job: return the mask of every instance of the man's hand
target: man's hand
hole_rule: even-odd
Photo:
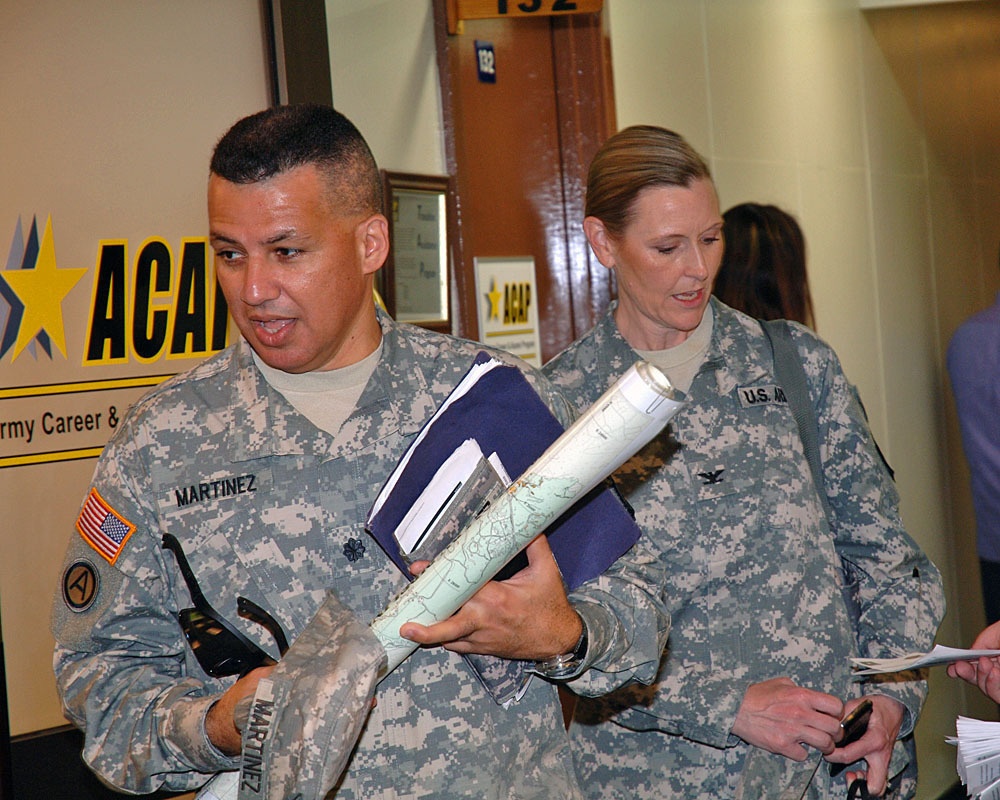
[[[423,645],[441,645],[454,652],[495,655],[510,659],[541,660],[572,650],[584,630],[582,620],[568,601],[562,578],[545,536],[541,535],[526,547],[528,566],[506,581],[490,581],[450,618],[429,626],[407,621],[400,629],[401,636]],[[418,574],[426,568],[427,561],[413,564],[411,572]]]
[[[826,754],[827,760],[836,763],[850,763],[864,758],[868,764],[867,772],[851,771],[845,773],[846,785],[850,786],[854,779],[860,777],[866,778],[869,791],[872,795],[881,795],[885,790],[888,778],[888,769],[894,744],[899,734],[905,711],[904,706],[894,699],[881,695],[867,695],[874,705],[866,733],[856,741],[842,748],[835,750],[833,754]],[[861,700],[854,700],[848,702],[847,711],[853,708]]]
[[[205,733],[214,746],[226,755],[232,756],[240,753],[242,744],[241,731],[235,726],[234,713],[236,707],[245,697],[254,695],[260,680],[268,676],[274,669],[274,665],[255,669],[238,680],[212,705],[205,718]]]
[[[844,705],[840,699],[834,696],[797,686],[786,676],[751,685],[746,691],[731,732],[752,745],[797,761],[804,761],[808,756],[806,744],[826,754],[832,753],[841,730],[839,722],[844,712]]]
[[[960,678],[978,687],[981,691],[995,702],[1000,703],[1000,657],[980,657],[976,662],[960,661],[949,664],[947,670],[948,676]],[[987,627],[977,636],[970,649],[977,650],[993,650],[1000,649],[1000,621]]]

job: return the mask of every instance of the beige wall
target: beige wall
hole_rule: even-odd
[[[445,175],[444,143],[439,85],[435,51],[432,8],[430,3],[410,0],[326,0],[333,98],[335,106],[352,120],[364,134],[380,167],[395,172],[435,175]]]
[[[856,0],[607,0],[619,126],[653,122],[682,132],[711,162],[724,208],[743,201],[773,202],[796,214],[805,229],[819,332],[836,348],[850,378],[860,386],[878,438],[896,471],[907,527],[944,572],[950,607],[938,641],[955,646],[966,646],[982,624],[966,475],[943,365],[943,352],[952,331],[966,314],[988,305],[1000,283],[996,262],[1000,228],[1000,148],[996,115],[1000,105],[1000,5],[990,1],[861,12]],[[959,712],[986,718],[993,712],[976,693],[967,693],[938,669],[931,673],[932,692],[919,731],[922,798],[935,797],[956,780],[954,749],[944,743]]]
[[[178,260],[183,238],[206,236],[205,186],[211,146],[236,118],[267,105],[263,36],[258,3],[241,0],[163,0],[139,3],[128,0],[35,0],[29,3],[0,2],[0,95],[4,102],[0,134],[0,236],[4,266],[18,221],[25,230],[36,216],[41,227],[51,215],[57,269],[86,271],[62,303],[66,354],[54,347],[51,359],[38,348],[0,357],[0,389],[173,372],[193,366],[192,358],[102,366],[81,364],[99,240],[126,240],[130,266],[144,240],[161,237]],[[49,611],[67,541],[96,463],[93,459],[0,468],[0,587],[12,733],[19,734],[64,724],[51,670],[52,640],[48,630]],[[124,405],[140,392],[101,395],[101,391],[73,395],[64,402],[88,411],[92,403]],[[32,411],[27,403],[0,397],[0,421]],[[51,397],[34,401],[42,408]]]

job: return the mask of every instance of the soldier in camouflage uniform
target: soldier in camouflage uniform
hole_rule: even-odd
[[[723,246],[717,196],[706,165],[681,137],[660,128],[639,126],[621,131],[602,147],[590,168],[585,229],[598,260],[615,271],[620,297],[597,326],[544,367],[544,371],[580,409],[586,407],[641,356],[661,367],[689,401],[662,434],[619,470],[615,477],[646,535],[659,549],[669,575],[665,594],[672,617],[671,633],[655,685],[630,687],[578,705],[571,733],[580,780],[591,798],[843,798],[849,782],[866,775],[870,791],[878,793],[906,766],[905,737],[913,730],[927,689],[915,676],[864,685],[852,680],[849,656],[885,657],[930,648],[945,605],[939,572],[902,528],[894,482],[875,447],[862,410],[832,350],[802,325],[791,328],[817,414],[825,485],[834,519],[832,529],[816,491],[795,419],[775,375],[770,348],[759,323],[710,297]],[[856,705],[861,692],[873,698],[874,712],[864,738],[837,750],[839,719]],[[850,613],[843,589],[843,564],[853,562],[860,618]],[[824,756],[832,763],[862,762],[831,778]]]
[[[470,366],[481,345],[393,322],[372,304],[372,276],[385,260],[388,242],[375,163],[358,130],[331,108],[286,106],[239,121],[216,147],[209,184],[210,236],[221,286],[243,338],[230,348],[152,391],[133,408],[103,452],[67,554],[63,584],[54,608],[55,670],[66,713],[86,733],[84,759],[106,782],[131,792],[192,789],[240,765],[240,720],[261,680],[280,671],[264,666],[240,678],[211,678],[186,642],[177,616],[193,599],[173,555],[160,545],[163,534],[176,536],[210,605],[275,659],[280,655],[262,627],[236,616],[236,596],[247,597],[274,616],[294,643],[332,592],[365,626],[407,582],[364,530],[364,521],[375,495],[414,436]],[[507,709],[493,701],[456,650],[540,661],[571,650],[586,631],[588,645],[575,682],[585,691],[603,691],[633,679],[652,681],[667,630],[659,594],[664,576],[654,555],[622,563],[567,597],[544,536],[528,548],[529,566],[515,581],[488,585],[448,622],[411,632],[424,646],[382,681],[355,749],[330,798],[579,798],[556,685],[536,677]],[[520,368],[564,425],[571,409],[534,370],[510,355],[493,355]],[[490,603],[499,599],[511,605],[507,613]]]

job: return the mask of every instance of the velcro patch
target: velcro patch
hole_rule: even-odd
[[[84,539],[104,558],[111,564],[115,563],[128,539],[136,529],[135,525],[116,512],[100,495],[96,489],[92,488],[76,522],[76,528]]]
[[[766,386],[737,387],[736,391],[740,404],[744,408],[766,405],[788,405],[787,397],[782,387],[775,385],[764,385]]]

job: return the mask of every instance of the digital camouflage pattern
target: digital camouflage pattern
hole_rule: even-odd
[[[276,658],[275,646],[263,629],[236,616],[236,596],[245,596],[273,614],[294,642],[331,590],[366,626],[407,582],[364,530],[364,520],[375,495],[415,434],[461,377],[483,346],[399,324],[382,315],[383,354],[354,411],[334,438],[313,426],[263,380],[244,341],[152,391],[130,413],[100,458],[93,483],[110,507],[137,528],[111,565],[78,535],[71,537],[65,575],[81,560],[92,566],[99,588],[89,605],[65,591],[54,605],[55,670],[66,713],[86,733],[84,758],[108,783],[135,792],[198,787],[216,772],[239,769],[239,760],[219,754],[204,735],[203,718],[209,706],[233,679],[213,680],[202,671],[182,636],[175,613],[192,603],[172,555],[159,547],[162,533],[176,535],[210,604]],[[335,798],[571,798],[579,795],[555,686],[533,677],[523,697],[507,710],[492,701],[462,658],[441,648],[421,648],[378,686],[375,705],[335,793]],[[575,682],[583,692],[606,690],[634,678],[653,680],[666,627],[659,596],[665,577],[653,553],[640,553],[569,596],[585,621],[591,644],[587,672]],[[570,420],[570,407],[523,361],[498,351],[496,357],[521,368],[562,423]]]
[[[385,667],[386,653],[368,626],[364,625],[330,592],[322,606],[268,677],[262,680],[240,728],[243,734],[243,752],[238,791],[238,800],[304,800],[324,797],[336,783],[351,753],[369,711],[377,679]]]
[[[778,797],[844,798],[847,788],[843,776],[832,779],[817,753],[804,764],[751,747],[730,732],[748,685],[786,675],[798,684],[846,699],[864,692],[880,692],[900,700],[907,709],[901,735],[911,732],[926,693],[925,681],[913,679],[861,684],[852,679],[849,656],[885,657],[930,648],[945,607],[939,572],[902,528],[895,486],[875,447],[864,415],[833,351],[805,327],[793,325],[793,337],[803,361],[818,417],[824,475],[837,530],[832,534],[815,490],[796,424],[774,375],[770,349],[758,322],[713,300],[714,322],[710,350],[688,393],[688,401],[666,431],[615,473],[620,490],[634,508],[646,538],[658,547],[669,575],[665,595],[672,618],[670,638],[654,687],[630,687],[596,701],[580,701],[571,733],[581,783],[592,798],[753,798]],[[614,325],[613,307],[597,326],[542,370],[580,408],[586,407],[638,358]],[[841,557],[857,564],[861,612],[856,631],[842,596]],[[898,741],[893,761],[897,772],[904,767],[905,749]]]

